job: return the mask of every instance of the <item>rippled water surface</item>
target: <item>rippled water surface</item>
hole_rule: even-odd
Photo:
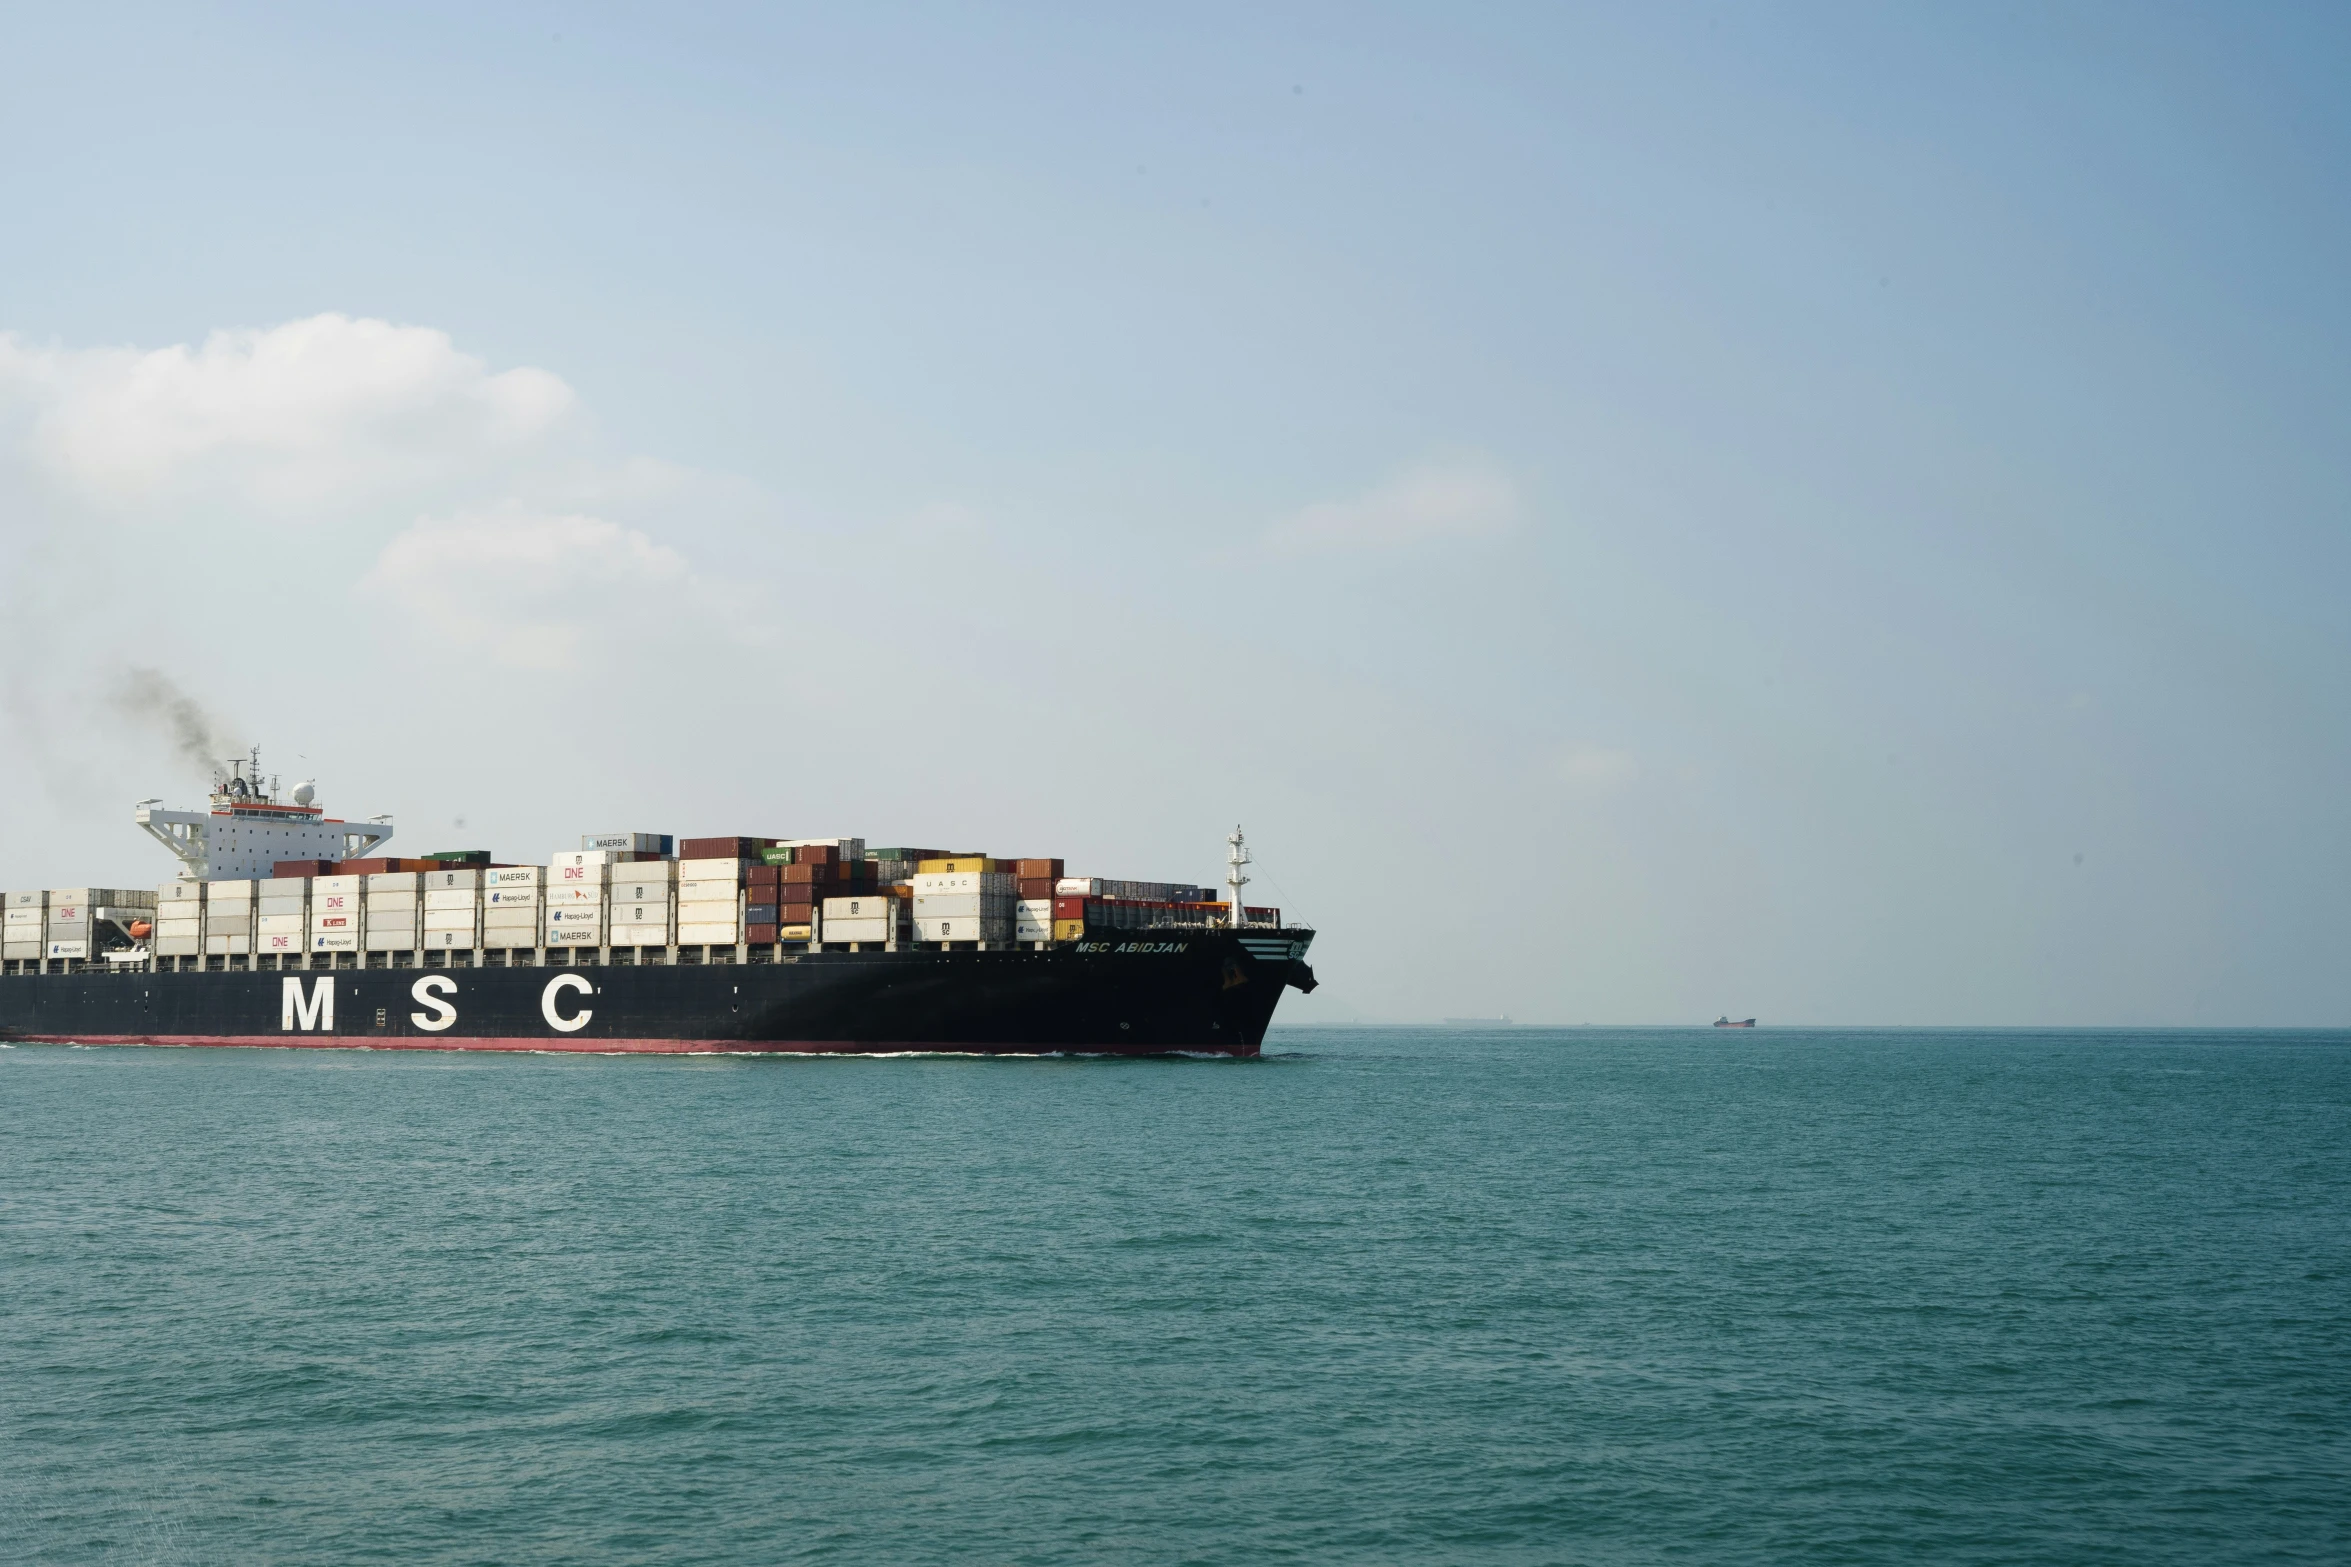
[[[580,1059],[26,1047],[0,1051],[0,1559],[53,1563],[624,1562],[2340,1562],[2351,1558],[2351,1036],[1599,1031],[1291,1031],[1264,1062]]]

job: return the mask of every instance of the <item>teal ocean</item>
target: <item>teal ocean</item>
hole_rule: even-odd
[[[1277,1034],[1263,1062],[918,1059],[721,1061],[19,1047],[0,1051],[0,1560],[45,1563],[2116,1563],[2351,1561],[2351,1034],[1305,1030]]]

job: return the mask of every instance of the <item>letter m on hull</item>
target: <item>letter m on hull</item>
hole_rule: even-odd
[[[305,998],[302,979],[290,976],[283,980],[281,1026],[282,1031],[304,1030],[332,1032],[335,1028],[333,979],[329,976],[319,976]]]

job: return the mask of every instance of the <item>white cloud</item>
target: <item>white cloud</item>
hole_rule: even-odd
[[[1579,747],[1568,751],[1560,757],[1557,765],[1558,775],[1576,791],[1593,795],[1613,794],[1631,785],[1640,775],[1638,760],[1628,751],[1598,747]]]
[[[560,377],[528,366],[495,373],[437,330],[328,313],[268,328],[214,331],[198,346],[33,350],[13,336],[0,336],[0,403],[30,411],[27,454],[50,479],[80,499],[118,509],[203,497],[225,499],[292,515],[377,494],[388,486],[431,484],[497,467],[538,446],[573,414],[576,398]]]
[[[1317,502],[1276,524],[1267,538],[1274,547],[1291,552],[1331,549],[1382,549],[1434,540],[1486,536],[1508,531],[1519,519],[1522,504],[1515,484],[1497,465],[1479,456],[1422,464],[1350,500]]]
[[[676,653],[681,637],[753,642],[760,636],[751,589],[698,576],[683,556],[639,531],[588,515],[544,512],[511,503],[484,510],[423,519],[390,540],[361,584],[363,594],[404,613],[445,642],[480,650],[515,668],[557,670],[622,651],[660,656]]]

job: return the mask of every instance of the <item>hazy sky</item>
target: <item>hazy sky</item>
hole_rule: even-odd
[[[2321,1023],[2351,1022],[2351,122],[2351,14],[2338,7],[1796,6],[1097,8],[68,7],[0,5],[0,742],[11,765],[0,884],[154,883],[170,865],[128,822],[134,800],[200,794],[161,727],[121,710],[129,670],[160,669],[339,813],[398,813],[397,847],[539,859],[588,830],[833,834],[1066,858],[1073,872],[1212,880],[1236,819],[1261,857],[1256,894],[1319,926],[1320,991],[1284,1017],[1655,1021]]]

